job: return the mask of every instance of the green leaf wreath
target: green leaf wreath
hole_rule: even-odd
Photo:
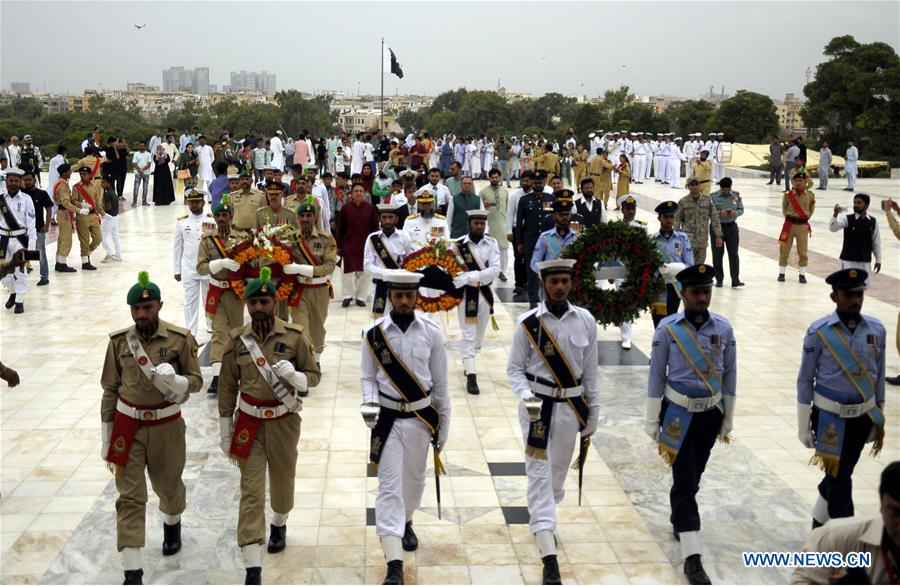
[[[577,239],[563,251],[562,258],[576,259],[573,290],[570,296],[571,301],[591,312],[599,323],[606,325],[617,325],[637,319],[642,311],[647,310],[665,289],[664,280],[658,276],[658,268],[664,262],[662,257],[644,230],[633,226],[623,221],[613,221],[594,225],[585,229]],[[595,272],[601,264],[619,260],[626,268],[628,275],[620,287],[614,290],[602,290],[597,286]]]

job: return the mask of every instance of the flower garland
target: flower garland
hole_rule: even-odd
[[[658,277],[658,267],[664,263],[662,257],[645,231],[621,220],[591,226],[584,230],[579,237],[563,251],[562,258],[576,259],[573,289],[569,300],[591,312],[601,325],[619,325],[623,323],[633,321],[661,295],[665,288],[664,280]],[[613,290],[602,290],[598,288],[594,272],[600,263],[619,261],[627,268],[627,276],[619,287]]]
[[[466,271],[466,268],[455,252],[450,249],[446,240],[434,240],[424,247],[408,255],[403,262],[403,269],[413,272],[421,271],[430,267],[436,267],[447,273],[451,279]],[[447,291],[436,297],[422,295],[421,290],[417,301],[416,308],[429,313],[435,313],[439,311],[448,311],[460,304],[461,298],[453,295],[453,291]]]
[[[279,235],[289,235],[292,229],[290,226],[267,226],[251,229],[249,236],[234,246],[229,252],[229,256],[242,266],[242,273],[245,268],[258,268],[260,259],[267,259],[282,267],[293,262],[292,254],[289,246],[279,239]],[[293,279],[281,279],[275,295],[277,301],[288,301],[293,293],[295,283]],[[229,280],[231,287],[236,295],[242,299],[246,288],[246,281],[242,278]],[[252,267],[255,260],[257,267]]]

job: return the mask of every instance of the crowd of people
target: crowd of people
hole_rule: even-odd
[[[575,262],[560,257],[590,226],[611,222],[609,211],[621,211],[624,222],[646,233],[666,261],[654,277],[665,281],[665,291],[650,307],[655,327],[644,427],[672,467],[671,518],[690,583],[710,583],[702,564],[697,490],[716,438],[727,439],[733,425],[737,347],[729,321],[708,311],[713,288],[723,286],[726,247],[732,287],[740,287],[737,222],[744,205],[725,169],[727,144],[720,133],[707,139],[619,132],[592,132],[586,149],[570,131],[562,141],[533,137],[384,136],[381,132],[314,139],[305,130],[292,140],[280,129],[267,139],[252,132],[239,141],[223,132],[210,144],[199,130],[169,131],[141,142],[133,153],[119,137],[87,136],[78,161],[68,162],[62,147],[51,162],[51,195],[36,186],[41,164],[4,149],[0,157],[5,183],[1,232],[3,253],[20,261],[3,281],[13,291],[6,305],[21,314],[28,287],[26,260],[41,261],[41,286],[49,279],[43,237],[55,219],[59,232],[55,270],[66,274],[73,233],[78,236],[83,270],[96,270],[89,256],[100,244],[107,248],[104,262],[122,261],[117,222],[129,161],[135,177],[131,206],[146,205],[151,180],[154,205],[170,205],[179,193],[190,211],[176,222],[172,271],[184,289],[184,327],[159,320],[162,291],[143,272],[126,297],[136,325],[111,334],[102,374],[102,458],[116,471],[118,546],[123,556],[126,583],[141,583],[147,470],[164,514],[163,555],[176,555],[181,549],[181,516],[185,509],[185,431],[179,405],[203,387],[196,338],[205,320],[210,330],[211,380],[205,392],[218,400],[220,449],[241,468],[241,501],[237,537],[246,569],[246,583],[260,583],[264,553],[283,551],[293,498],[302,402],[320,379],[334,272],[342,269],[342,308],[365,307],[374,314],[361,351],[361,416],[371,430],[370,462],[377,466],[376,530],[386,557],[386,584],[404,583],[403,552],[418,548],[412,515],[420,507],[429,448],[439,470],[451,420],[444,330],[415,307],[419,296],[437,290],[457,292],[463,300],[456,307],[462,337],[459,352],[469,395],[479,395],[477,357],[494,308],[494,280],[506,281],[510,255],[517,300],[530,303],[514,333],[507,371],[512,389],[521,400],[519,417],[526,446],[530,527],[540,552],[544,583],[560,583],[555,510],[576,447],[580,469],[599,418],[596,320],[591,313],[570,303]],[[813,523],[852,515],[851,474],[866,442],[883,442],[885,328],[876,319],[860,314],[866,281],[881,268],[877,223],[866,215],[870,197],[856,193],[853,214],[833,213],[832,230],[844,230],[843,268],[828,278],[837,312],[811,325],[798,384],[798,434],[825,469]],[[792,169],[783,207],[781,282],[792,244],[796,239],[804,284],[808,222],[816,207],[805,166]],[[235,251],[247,237],[279,233],[291,258],[248,274]],[[640,198],[630,187],[651,180],[680,189],[684,173],[688,194],[655,207],[659,230],[653,231],[635,216]],[[404,269],[404,260],[437,242],[453,253],[465,268],[450,279]],[[822,443],[835,425],[846,425],[836,448]],[[631,349],[631,323],[622,323],[621,348]],[[266,539],[266,475],[273,512]],[[298,295],[279,295],[284,282],[293,283]],[[895,234],[900,233],[891,209],[885,208]],[[844,373],[869,372],[863,382]],[[713,249],[713,266],[705,264],[708,247]],[[489,183],[476,192],[475,178]],[[849,419],[846,405],[859,405]]]

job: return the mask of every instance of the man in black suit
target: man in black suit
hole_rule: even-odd
[[[586,178],[581,181],[580,187],[582,196],[581,200],[576,201],[576,214],[581,215],[583,228],[587,228],[596,224],[603,223],[607,221],[605,206],[600,202],[594,199],[594,184],[592,178]]]

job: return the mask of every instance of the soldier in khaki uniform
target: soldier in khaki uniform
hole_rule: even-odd
[[[96,147],[90,147],[85,151],[85,156],[70,166],[76,169],[86,165],[90,170],[90,177],[92,181],[96,181],[99,186],[101,179],[101,175],[102,165],[110,161],[104,157],[100,156],[100,150]]]
[[[581,180],[586,176],[587,168],[588,153],[580,143],[572,154],[574,168],[575,182],[575,186],[580,194],[580,190]]]
[[[255,223],[259,226],[277,226],[286,225],[295,226],[297,217],[292,208],[288,208],[284,206],[284,200],[283,185],[280,183],[273,182],[267,183],[266,194],[267,206],[259,209],[256,213],[256,218]]]
[[[703,149],[700,154],[700,159],[693,162],[691,167],[692,175],[700,181],[700,194],[708,196],[711,190],[712,168],[712,161],[708,161],[709,152]],[[696,264],[703,264],[703,262],[698,260]]]
[[[74,187],[72,191],[72,202],[77,210],[75,217],[75,226],[80,245],[80,251],[82,262],[82,270],[98,270],[90,263],[90,254],[100,246],[102,239],[100,220],[105,214],[102,205],[103,192],[98,176],[96,181],[91,178],[91,168],[84,166],[77,168],[81,180]]]
[[[815,209],[815,194],[807,188],[808,173],[802,166],[791,178],[792,190],[783,192],[782,209],[785,219],[779,239],[780,244],[779,257],[779,275],[777,280],[781,283],[785,281],[786,268],[794,240],[796,239],[799,259],[799,282],[804,285],[807,281],[805,275],[808,262],[808,240],[810,231],[809,220]]]
[[[145,546],[145,531],[147,494],[145,471],[149,476],[153,490],[158,496],[164,519],[163,556],[175,555],[181,548],[181,515],[185,508],[186,490],[181,478],[186,459],[185,428],[180,405],[186,401],[189,393],[197,392],[202,386],[197,344],[188,330],[160,320],[158,316],[162,303],[159,287],[150,281],[146,272],[140,272],[137,282],[127,294],[134,326],[111,333],[101,377],[103,392],[101,404],[102,439],[101,457],[115,473],[119,496],[116,502],[117,522],[117,547],[123,556],[126,584],[142,584],[141,548]]]
[[[213,378],[207,390],[209,394],[217,393],[222,358],[230,339],[229,332],[243,324],[243,302],[233,291],[230,284],[231,272],[239,270],[241,266],[227,255],[228,250],[240,241],[240,237],[231,230],[233,210],[229,197],[225,195],[221,203],[213,210],[218,232],[203,237],[199,246],[197,271],[200,276],[210,276],[205,308],[212,323],[211,350],[210,356]]]
[[[72,247],[75,216],[80,209],[72,203],[72,191],[69,185],[72,169],[66,162],[58,166],[59,179],[53,187],[53,199],[57,206],[56,220],[59,231],[57,246],[57,257],[54,271],[59,272],[76,272],[76,269],[67,265],[67,259]]]
[[[275,316],[275,284],[271,281],[269,267],[262,267],[259,278],[248,282],[245,297],[252,322],[231,332],[231,341],[224,357],[218,400],[221,448],[241,469],[241,497],[237,533],[238,544],[241,548],[246,570],[245,584],[260,584],[265,534],[266,477],[268,472],[271,505],[274,513],[267,550],[274,554],[285,549],[286,522],[294,502],[294,484],[300,432],[302,402],[298,393],[319,383],[320,373],[315,364],[313,348],[301,325],[287,323]]]
[[[608,202],[612,188],[612,179],[611,172],[614,166],[608,159],[608,153],[602,149],[598,149],[597,156],[589,163],[588,170],[589,175],[593,180],[597,191],[603,204],[604,209],[608,209]]]
[[[241,190],[230,193],[231,204],[233,208],[232,229],[242,237],[246,236],[249,229],[256,227],[257,211],[266,206],[267,202],[264,193],[252,187],[252,178],[244,173],[241,177]]]
[[[293,322],[302,326],[311,338],[315,353],[315,360],[317,367],[324,348],[326,331],[324,326],[327,318],[329,304],[333,294],[330,278],[335,269],[337,256],[335,239],[331,234],[319,231],[317,227],[317,211],[313,196],[309,196],[312,201],[307,200],[299,205],[296,210],[299,226],[299,232],[294,242],[293,251],[294,262],[284,268],[284,273],[297,275],[298,282],[296,294],[299,298],[298,305],[290,307]]]

